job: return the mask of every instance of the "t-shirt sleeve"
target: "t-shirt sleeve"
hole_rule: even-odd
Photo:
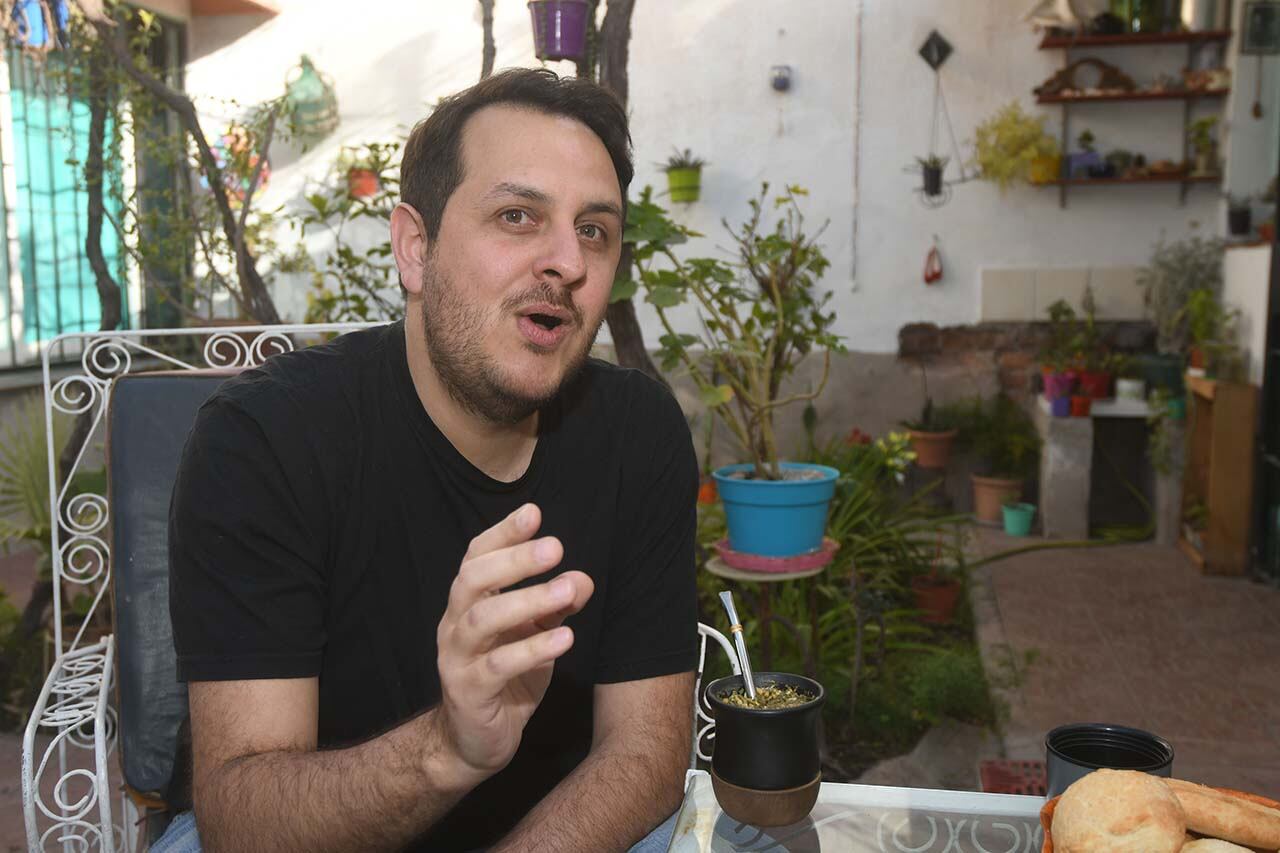
[[[695,549],[698,468],[689,428],[676,401],[665,389],[653,388],[647,411],[632,413],[635,440],[628,453],[617,529],[623,532],[614,548],[615,561],[607,591],[605,619],[595,677],[596,683],[616,683],[694,670],[697,646],[697,622]]]
[[[298,441],[291,449],[272,442],[260,420],[221,394],[202,407],[185,447],[171,499],[169,520],[170,606],[179,680],[188,681],[311,677],[319,675],[326,635],[324,624],[326,585],[323,568],[326,544],[317,500],[318,486],[301,481],[314,474],[289,456],[301,452]]]

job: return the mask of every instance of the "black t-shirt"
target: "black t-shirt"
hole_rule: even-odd
[[[171,610],[180,679],[190,681],[319,676],[319,746],[333,748],[367,740],[440,701],[435,629],[469,540],[527,501],[540,505],[544,519],[538,535],[555,535],[564,545],[564,560],[538,583],[563,570],[578,569],[592,576],[596,590],[583,611],[568,619],[576,643],[556,664],[552,681],[509,766],[473,791],[413,849],[469,849],[497,841],[585,757],[591,743],[593,686],[692,670],[697,649],[694,550],[697,468],[687,423],[670,393],[644,374],[594,360],[540,417],[538,441],[526,473],[514,483],[497,482],[470,464],[434,425],[417,396],[406,361],[403,322],[344,335],[330,343],[280,355],[229,381],[202,407],[185,449],[170,508]]]

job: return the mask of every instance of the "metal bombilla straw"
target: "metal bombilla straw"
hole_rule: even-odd
[[[753,700],[756,698],[756,692],[753,673],[749,661],[743,633],[743,627],[739,619],[733,600],[732,593],[728,591],[721,591],[719,596],[727,613],[730,624],[730,630],[733,636],[748,697]]]

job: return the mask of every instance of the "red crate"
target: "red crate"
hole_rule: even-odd
[[[979,766],[980,785],[983,792],[1045,796],[1047,789],[1045,762],[1036,760],[982,760]]]

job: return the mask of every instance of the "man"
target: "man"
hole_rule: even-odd
[[[620,257],[626,190],[632,174],[625,114],[613,96],[591,83],[536,69],[499,74],[442,103],[409,137],[402,163],[402,200],[391,217],[391,241],[407,300],[405,320],[277,358],[227,383],[201,410],[185,451],[171,507],[171,606],[180,677],[188,682],[194,762],[194,820],[185,814],[160,842],[159,849],[256,850],[625,850],[665,821],[678,805],[691,737],[692,670],[697,643],[693,561],[696,464],[686,423],[669,392],[642,374],[588,359]],[[645,842],[666,849],[657,832]]]

